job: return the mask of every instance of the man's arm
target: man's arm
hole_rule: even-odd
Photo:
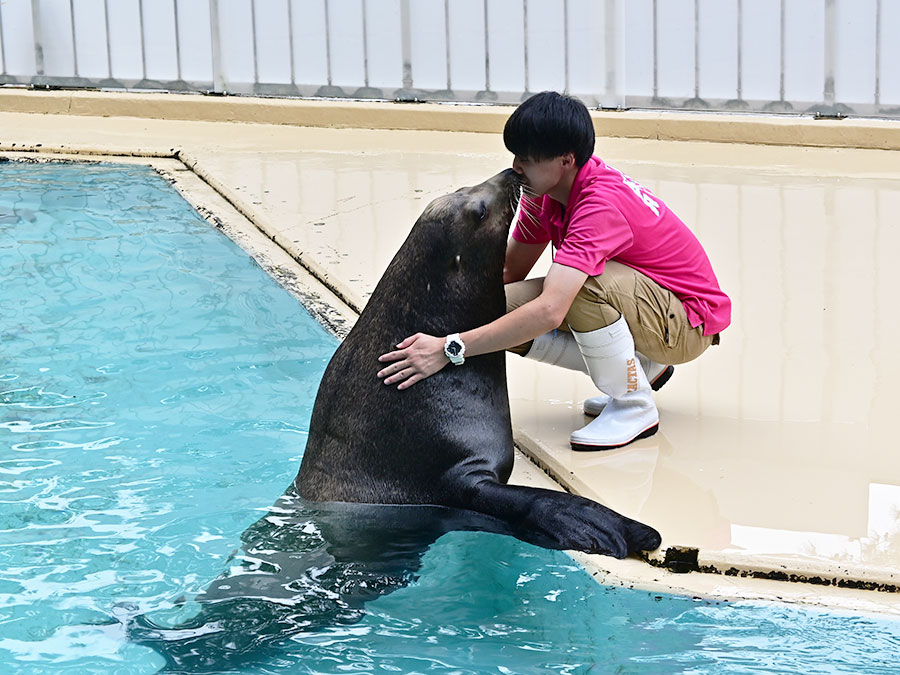
[[[547,246],[547,243],[533,244],[522,243],[511,237],[508,242],[503,277],[504,284],[524,280]]]
[[[588,276],[582,271],[559,264],[553,263],[544,281],[542,293],[538,297],[492,322],[461,334],[461,338],[466,346],[466,355],[471,356],[504,350],[523,343],[558,327],[563,321],[572,303]],[[383,378],[385,384],[399,384],[398,389],[404,389],[437,372],[450,362],[443,352],[445,338],[418,333],[405,339],[397,346],[397,350],[380,356],[378,360],[384,363],[393,362],[378,372],[378,377]]]

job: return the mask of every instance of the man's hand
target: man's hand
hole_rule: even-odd
[[[384,384],[389,385],[399,383],[398,390],[409,388],[414,384],[436,373],[450,362],[444,353],[445,338],[436,337],[421,333],[418,333],[405,339],[397,345],[397,350],[381,355],[378,359],[381,363],[394,362],[378,372],[377,376],[384,379]]]

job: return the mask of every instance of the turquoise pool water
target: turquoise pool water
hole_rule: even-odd
[[[176,602],[197,595],[225,569],[245,529],[268,510],[297,472],[318,380],[337,342],[234,244],[200,218],[166,181],[147,168],[136,166],[0,163],[0,673],[154,673],[164,662],[152,649],[129,641],[118,616],[172,612]],[[452,533],[441,538],[425,555],[417,582],[368,604],[362,621],[292,635],[234,673],[897,673],[900,624],[888,620],[775,605],[716,603],[599,586],[565,555],[485,533]]]

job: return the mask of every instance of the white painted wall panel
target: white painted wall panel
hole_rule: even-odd
[[[410,23],[413,28],[411,32],[412,74],[414,88],[420,89],[445,90],[447,85],[447,72],[444,0],[410,0]]]
[[[397,88],[402,80],[402,46],[400,0],[367,0],[368,5],[367,12],[369,83],[372,87],[384,88],[390,91]]]
[[[524,31],[523,6],[521,0],[488,0],[488,11],[490,62],[490,82],[493,91],[523,91],[525,82]]]
[[[452,0],[449,5],[449,25],[451,64],[451,82],[454,89],[473,91],[480,91],[484,89],[485,75],[485,36],[483,0]]]
[[[780,0],[743,0],[742,73],[743,97],[746,100],[769,101],[778,101],[780,94],[781,67],[780,32]]]
[[[897,38],[897,29],[900,25],[900,2],[886,2],[882,0],[880,76],[880,85],[881,103],[890,103],[899,111],[894,114],[900,114],[900,70],[897,66],[900,62],[900,42]]]
[[[562,90],[565,86],[565,71],[566,49],[564,19],[561,2],[557,0],[529,0],[527,4],[528,12],[527,20],[528,80],[528,90],[534,92],[546,90]]]
[[[137,81],[143,77],[140,25],[140,12],[138,0],[117,0],[108,4],[110,31],[110,47],[113,76],[118,79]]]
[[[694,70],[694,45],[695,35],[694,4],[693,0],[666,0],[657,4],[657,30],[659,90],[660,97],[693,97],[695,85]]]
[[[74,15],[77,67],[78,75],[82,77],[101,79],[108,77],[109,73],[108,68],[106,33],[106,22],[103,0],[82,0],[74,6]]]
[[[362,0],[330,0],[329,15],[331,46],[331,57],[333,84],[347,88],[347,94],[364,84],[364,63],[362,17]]]
[[[172,81],[178,79],[178,67],[176,43],[175,16],[175,10],[174,3],[166,0],[144,0],[143,5],[143,33],[142,38],[146,64],[146,78],[162,82]]]
[[[210,13],[208,0],[178,0],[179,42],[182,57],[181,64],[182,78],[188,82],[211,83],[213,78]]]
[[[36,72],[32,9],[30,3],[26,3],[21,0],[13,2],[0,2],[0,11],[2,11],[3,30],[1,36],[5,61],[6,72],[15,76],[31,76]]]
[[[291,83],[291,53],[289,0],[267,0],[255,3],[255,25],[257,46],[258,70],[259,81],[265,83]]]
[[[605,19],[607,1],[593,2],[589,0],[569,0],[568,33],[569,70],[568,81],[568,91],[589,97],[594,93],[599,97],[606,93],[605,75],[607,65],[605,55],[607,34]]]
[[[837,100],[848,100],[874,102],[876,59],[876,0],[837,0],[836,5],[837,41],[835,73],[835,94]],[[883,3],[897,6],[896,2]]]
[[[787,99],[803,102],[822,101],[824,93],[825,69],[825,13],[823,0],[790,0],[785,7],[785,31],[787,38],[785,42],[785,95]]]
[[[701,0],[699,16],[699,54],[700,68],[699,79],[700,83],[699,92],[700,97],[706,99],[737,99],[738,49],[738,23],[737,0]]]
[[[254,82],[254,43],[252,27],[252,13],[249,0],[219,0],[219,22],[221,45],[221,61],[224,80],[227,84],[226,88],[231,91],[241,92],[250,89],[244,84]]]
[[[41,22],[41,30],[44,71],[46,75],[65,76],[74,76],[72,26],[68,0],[39,0],[38,4]]]
[[[292,10],[294,41],[295,75],[297,84],[327,84],[327,62],[325,28],[325,2],[311,2],[307,0],[295,1]]]
[[[624,23],[626,27],[624,36],[625,48],[625,90],[627,95],[651,97],[654,93],[654,66],[653,23],[652,0],[629,0],[625,5]]]

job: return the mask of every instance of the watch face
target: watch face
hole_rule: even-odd
[[[461,350],[461,344],[455,341],[452,341],[447,344],[446,348],[449,354],[455,356],[459,354]]]

